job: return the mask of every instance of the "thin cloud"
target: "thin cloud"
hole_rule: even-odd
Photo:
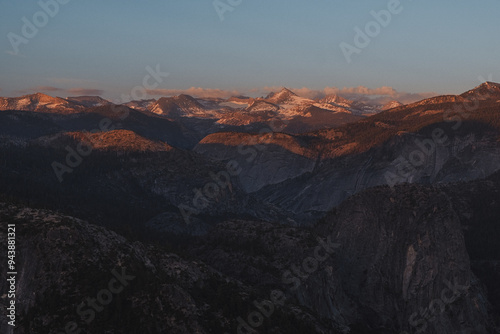
[[[64,91],[64,89],[52,86],[38,86],[33,89],[34,91],[38,91],[53,92]]]
[[[15,90],[13,93],[17,96],[25,95],[34,93],[30,90],[26,89],[22,89],[20,90]]]
[[[75,96],[88,95],[98,95],[98,96],[102,95],[104,91],[99,89],[80,88],[76,88],[66,89],[54,86],[39,86],[23,90],[17,90],[16,93],[21,95],[32,94],[36,92],[44,92],[53,95],[54,93],[58,93],[58,95],[71,95]]]
[[[98,89],[80,88],[71,88],[73,89],[69,89],[66,91],[70,94],[79,95],[95,95],[99,96],[103,94],[105,92],[102,90]]]
[[[47,81],[58,85],[67,86],[75,86],[79,87],[86,86],[95,86],[99,84],[99,82],[94,80],[90,80],[75,78],[67,78],[49,77],[51,78],[47,78]]]
[[[354,87],[345,87],[341,88],[335,87],[326,87],[321,90],[310,89],[306,87],[289,89],[301,97],[312,99],[317,99],[322,98],[328,95],[337,95],[352,100],[363,101],[372,104],[384,104],[394,100],[396,100],[404,104],[415,102],[420,100],[438,95],[437,93],[433,92],[416,93],[400,92],[392,87],[387,86],[383,86],[376,88],[370,88],[363,86],[358,86]],[[282,87],[272,86],[274,87],[264,87],[261,89],[254,89],[253,92],[260,92],[265,95],[271,92],[281,91]]]
[[[159,89],[145,90],[149,95],[158,96],[173,96],[182,94],[186,94],[194,97],[203,98],[209,97],[220,98],[228,98],[232,96],[241,95],[239,91],[235,90],[231,90],[213,89],[197,87],[192,87],[188,89]]]
[[[340,94],[349,94],[370,95],[378,95],[395,96],[397,93],[395,89],[391,87],[383,86],[378,88],[372,89],[368,88],[364,86],[358,86],[356,87],[345,87],[340,90],[339,91]]]

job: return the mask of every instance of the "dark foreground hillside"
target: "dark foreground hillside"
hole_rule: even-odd
[[[253,328],[260,333],[398,333],[494,333],[499,320],[499,291],[495,284],[500,278],[500,249],[496,241],[500,236],[498,224],[500,177],[498,173],[488,179],[459,184],[428,187],[413,185],[374,188],[353,196],[310,229],[284,226],[265,222],[237,220],[220,221],[207,235],[192,238],[189,247],[181,247],[176,255],[160,246],[129,240],[104,228],[59,213],[3,202],[0,206],[1,224],[16,223],[18,243],[18,333],[62,333],[66,325],[91,333],[236,333]],[[7,283],[1,282],[0,293],[5,296]],[[4,229],[1,248],[6,248]],[[2,315],[2,332],[7,329]],[[2,311],[7,307],[2,297]]]

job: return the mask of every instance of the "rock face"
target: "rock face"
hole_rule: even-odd
[[[441,144],[429,141],[430,137],[425,135],[407,134],[394,138],[383,146],[358,155],[342,157],[317,163],[313,171],[285,181],[276,185],[268,185],[257,191],[256,196],[300,215],[317,212],[326,212],[339,204],[349,196],[367,188],[380,185],[392,185],[405,182],[425,184],[441,183],[472,180],[485,177],[497,171],[500,166],[500,148],[497,143],[497,136],[483,136],[479,134],[470,133],[463,136],[449,137],[449,140]],[[423,157],[422,161],[415,160]]]
[[[481,328],[484,333],[489,325],[487,297],[482,285],[472,272],[460,220],[447,193],[436,189],[413,186],[404,186],[393,189],[377,188],[354,196],[339,207],[336,213],[325,219],[327,231],[341,245],[331,272],[322,274],[312,279],[310,287],[322,285],[327,289],[319,292],[306,287],[297,293],[306,305],[314,305],[322,295],[331,296],[322,303],[325,314],[340,314],[347,322],[364,324],[369,328],[383,329],[388,332],[401,331],[431,333],[455,333],[463,330]],[[345,302],[356,306],[353,312],[343,312]]]
[[[241,169],[238,177],[245,191],[254,192],[265,186],[279,183],[299,176],[313,170],[316,162],[315,152],[310,151],[300,140],[292,136],[280,133],[256,135],[252,134],[220,133],[205,137],[193,150],[198,153],[216,160],[227,161],[235,161]]]
[[[265,289],[279,288],[287,292],[289,302],[299,304],[311,310],[332,331],[348,333],[497,333],[494,322],[499,322],[498,301],[499,291],[495,283],[499,279],[500,247],[492,241],[500,235],[498,229],[498,216],[500,204],[497,200],[499,180],[497,174],[495,179],[438,187],[404,185],[393,187],[379,187],[362,192],[350,198],[327,216],[311,230],[274,226],[268,224],[244,222],[229,222],[221,224],[204,238],[201,245],[191,250],[194,255],[228,275],[239,279],[248,284],[260,286]],[[487,202],[488,220],[484,216],[478,201]],[[484,240],[485,235],[491,235],[482,252],[479,246]],[[324,252],[329,247],[333,248],[334,252]],[[474,199],[484,193],[481,199]]]
[[[363,153],[352,155],[343,154],[342,149],[351,150],[352,142],[344,147],[336,148],[338,157],[331,159],[321,159],[322,152],[314,149],[304,137],[281,134],[275,134],[269,140],[263,135],[220,133],[208,136],[195,147],[195,152],[219,161],[236,161],[242,170],[238,177],[245,191],[254,192],[257,197],[295,214],[303,220],[318,217],[344,201],[347,197],[360,191],[374,186],[404,183],[432,184],[472,180],[485,177],[497,171],[500,165],[500,150],[497,133],[473,128],[457,133],[451,131],[445,132],[446,126],[435,125],[418,133],[403,133],[390,139],[381,146],[376,146]],[[434,129],[442,135],[438,137],[432,135]]]
[[[258,141],[262,136],[256,135],[253,141],[239,142],[244,146],[236,149],[232,143],[235,134],[223,133],[208,136],[196,146],[195,151],[213,159],[227,161],[232,160],[241,161],[242,171],[239,177],[246,190],[253,192],[258,197],[296,215],[296,219],[304,221],[314,220],[343,201],[349,196],[367,188],[380,185],[392,185],[405,182],[424,184],[431,184],[471,180],[486,177],[499,169],[500,163],[500,115],[496,85],[485,84],[467,93],[467,98],[460,96],[441,96],[385,111],[361,121],[336,128],[312,132],[305,135],[289,135],[287,144],[278,144],[281,148],[278,152],[274,143]],[[291,151],[294,142],[301,142],[302,151]]]

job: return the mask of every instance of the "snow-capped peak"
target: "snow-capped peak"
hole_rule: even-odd
[[[318,101],[320,103],[331,103],[343,106],[348,107],[352,106],[353,102],[353,101],[346,99],[336,94],[330,94],[332,95],[328,95]]]
[[[271,103],[278,104],[282,104],[287,102],[291,102],[296,97],[298,98],[299,96],[290,90],[284,87],[278,92],[274,92],[269,94],[265,99],[266,100]]]
[[[398,101],[390,101],[382,107],[382,110],[387,110],[395,108],[404,105]]]
[[[41,93],[36,93],[18,97],[10,98],[0,98],[0,110],[12,110],[35,111],[45,112],[50,111],[56,111],[69,112],[80,111],[84,108],[81,105],[70,102],[62,98],[54,97]]]

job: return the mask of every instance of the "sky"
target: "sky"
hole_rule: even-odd
[[[62,0],[14,1],[0,0],[0,96],[18,96],[39,91],[55,96],[98,95],[117,101],[138,97],[151,98],[185,91],[200,96],[212,94],[222,97],[238,94],[260,96],[284,86],[298,91],[308,97],[334,92],[356,92],[367,95],[384,93],[400,99],[414,99],[434,94],[457,94],[477,86],[484,80],[500,81],[499,0],[468,1],[458,0],[359,0],[355,1],[339,0],[141,0]],[[156,82],[149,76],[147,89],[143,89],[148,67],[169,74]],[[389,13],[390,17],[382,15],[378,24],[371,12]],[[346,48],[352,52],[346,57]],[[28,27],[34,25],[36,32]]]

